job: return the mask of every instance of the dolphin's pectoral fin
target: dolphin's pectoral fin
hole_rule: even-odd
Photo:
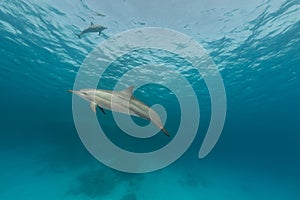
[[[94,24],[92,21],[90,25],[93,26]]]
[[[101,31],[99,31],[98,36],[102,35],[101,34]]]
[[[101,113],[106,114],[103,108],[99,106],[97,107],[103,112]]]
[[[95,111],[96,113],[96,108],[97,104],[93,102],[92,103],[91,101],[90,106],[94,113]]]

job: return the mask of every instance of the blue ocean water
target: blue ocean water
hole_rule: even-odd
[[[237,0],[211,1],[202,0],[174,1],[144,1],[130,0],[94,1],[90,0],[72,1],[51,1],[0,1],[0,52],[1,129],[0,152],[1,156],[0,173],[0,199],[120,199],[124,200],[141,199],[300,199],[300,119],[299,115],[300,105],[300,2],[296,0],[255,0],[247,2],[241,2]],[[72,89],[78,71],[85,58],[97,45],[116,34],[130,29],[143,27],[160,27],[172,29],[186,34],[203,46],[219,68],[225,86],[227,98],[227,113],[224,128],[220,139],[211,153],[203,159],[198,159],[198,152],[208,126],[211,112],[208,89],[199,75],[191,67],[181,68],[182,60],[173,55],[162,56],[158,51],[135,52],[113,63],[99,87],[110,90],[124,71],[153,60],[178,66],[178,71],[187,77],[197,94],[201,109],[200,127],[196,138],[188,150],[182,157],[166,168],[146,174],[132,174],[116,171],[100,163],[86,150],[79,137],[73,121],[72,110],[72,96],[65,91]],[[150,105],[158,103],[164,105],[169,114],[166,125],[172,134],[178,127],[180,113],[175,96],[164,87],[150,84],[140,88],[133,94]],[[147,151],[161,147],[173,139],[160,134],[153,141],[126,137],[113,121],[111,112],[107,111],[107,116],[98,113],[98,119],[106,128],[112,130],[109,139],[129,150]],[[76,34],[92,22],[109,27],[99,37],[97,33],[86,34],[79,40]],[[136,79],[147,79],[146,74]],[[137,120],[141,125],[146,122]]]

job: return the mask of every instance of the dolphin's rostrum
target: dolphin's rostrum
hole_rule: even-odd
[[[117,92],[108,90],[92,89],[84,89],[76,91],[74,90],[67,90],[72,93],[73,93],[90,102],[91,108],[95,113],[98,106],[105,115],[104,109],[112,110],[113,111],[131,115],[143,118],[148,120],[155,124],[165,135],[169,136],[169,134],[165,128],[164,128],[159,116],[155,111],[145,104],[137,99],[132,95],[133,87],[130,87],[122,91]]]
[[[86,33],[94,32],[98,32],[98,35],[100,35],[103,30],[107,29],[106,27],[99,25],[94,25],[92,21],[90,25],[90,26],[82,31],[81,33],[75,35],[77,35],[80,39],[82,35]]]

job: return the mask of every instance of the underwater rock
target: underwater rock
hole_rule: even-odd
[[[88,171],[84,173],[77,177],[78,183],[78,185],[70,190],[70,194],[71,193],[75,195],[78,195],[82,193],[92,198],[103,196],[105,196],[109,194],[115,189],[119,182],[120,181],[118,177],[113,174],[110,170],[95,170],[91,171]]]
[[[71,187],[71,188],[68,192],[69,194],[78,195],[83,194],[91,198],[100,197],[106,196],[112,193],[117,186],[122,182],[128,185],[128,194],[122,197],[122,199],[131,200],[136,199],[134,192],[140,188],[136,186],[138,186],[140,181],[141,181],[143,176],[139,175],[134,175],[126,173],[120,172],[107,168],[95,168],[97,169],[92,169],[84,172],[78,176],[77,175],[76,182]]]
[[[120,199],[123,200],[136,200],[137,198],[136,199],[136,194],[134,193],[130,193],[126,195],[125,195]]]

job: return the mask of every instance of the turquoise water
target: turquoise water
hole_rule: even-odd
[[[1,128],[0,152],[1,158],[0,171],[0,199],[120,199],[124,200],[139,199],[276,199],[300,199],[300,128],[299,124],[300,96],[300,2],[296,0],[283,1],[279,0],[270,1],[254,0],[249,2],[207,0],[193,1],[135,1],[131,0],[117,1],[0,1],[0,54]],[[227,114],[224,128],[219,141],[211,153],[205,159],[198,159],[198,152],[209,123],[210,115],[210,103],[208,89],[199,75],[191,67],[181,68],[185,63],[179,58],[170,54],[165,55],[153,50],[132,53],[112,64],[98,87],[112,89],[119,77],[127,70],[141,64],[154,61],[167,63],[174,66],[189,80],[197,94],[201,109],[200,127],[196,138],[190,148],[181,158],[162,170],[144,174],[129,174],[113,170],[100,163],[86,150],[77,133],[72,117],[72,96],[65,91],[72,89],[78,71],[86,56],[100,43],[120,32],[140,27],[161,27],[173,29],[189,36],[203,46],[219,68],[225,86],[227,98]],[[164,87],[150,84],[140,88],[133,94],[150,105],[159,103],[166,107],[168,114],[166,126],[173,134],[178,127],[180,113],[175,96]],[[152,140],[133,139],[124,134],[113,121],[111,111],[106,111],[107,115],[98,114],[99,121],[105,128],[111,131],[108,135],[115,143],[130,150],[145,151],[159,148],[173,139],[160,134]],[[76,33],[89,26],[91,21],[108,27],[99,37],[97,33],[86,34],[79,40]],[[136,79],[147,79],[146,73]],[[135,119],[137,123],[144,125],[144,121]]]

